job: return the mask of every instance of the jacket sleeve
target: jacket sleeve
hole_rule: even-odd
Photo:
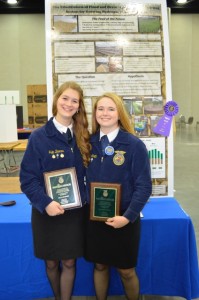
[[[28,145],[21,163],[20,172],[20,177],[21,189],[24,194],[28,197],[33,206],[39,210],[42,214],[45,210],[45,207],[53,200],[46,194],[45,189],[44,180],[42,168],[42,158],[39,152],[39,147],[42,147],[42,142],[36,143],[34,134],[32,133],[29,139]]]
[[[148,200],[151,194],[152,190],[151,172],[148,154],[145,144],[140,140],[138,140],[137,144],[136,144],[134,153],[132,159],[131,171],[132,175],[133,192],[131,200],[129,205],[127,209],[123,215],[132,222],[134,222],[142,210],[144,206]]]

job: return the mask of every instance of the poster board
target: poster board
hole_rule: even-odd
[[[166,0],[149,0],[135,1],[119,0],[109,1],[99,0],[94,2],[90,0],[85,1],[79,0],[72,2],[68,0],[46,0],[45,7],[46,33],[47,84],[48,104],[48,117],[52,116],[51,111],[53,95],[56,90],[63,82],[72,80],[80,84],[84,91],[86,108],[88,119],[91,124],[92,107],[96,97],[106,92],[114,92],[122,97],[136,135],[146,144],[151,164],[153,188],[153,196],[173,196],[173,133],[171,128],[169,137],[163,137],[152,132],[159,119],[164,115],[164,104],[172,99],[168,24]]]

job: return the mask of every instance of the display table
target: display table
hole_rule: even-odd
[[[34,129],[28,128],[18,128],[17,131],[19,141],[21,139],[28,139],[30,135]]]
[[[19,141],[10,142],[0,143],[0,160],[1,164],[0,169],[0,173],[5,174],[8,176],[11,174],[19,171],[19,167],[16,163],[15,154],[15,152],[23,152],[26,150],[28,141],[27,139],[23,140],[17,140]]]
[[[21,191],[19,178],[18,176],[15,176],[11,177],[0,177],[0,193],[7,193],[5,192],[14,193],[22,193]]]
[[[18,171],[19,168],[18,167],[16,164],[16,160],[14,155],[13,150],[16,146],[20,144],[18,141],[13,141],[15,142],[8,142],[0,143],[0,150],[1,160],[3,163],[3,167],[4,168],[0,169],[0,173],[4,173],[8,175],[10,173],[12,173]]]
[[[137,270],[140,281],[141,294],[172,296],[178,296],[183,297],[189,300],[194,298],[199,297],[199,278],[198,261],[194,229],[190,218],[182,209],[174,198],[153,198],[146,205],[143,211],[144,218],[142,218],[142,232]],[[6,207],[0,206],[0,300],[32,300],[38,298],[52,297],[52,291],[46,278],[45,271],[44,262],[34,257],[33,250],[31,227],[30,221],[31,207],[28,200],[24,194],[0,194],[0,201],[16,200],[16,206]],[[73,294],[77,296],[94,296],[94,289],[92,275],[93,265],[87,262],[83,259],[79,259],[77,263],[77,274]],[[118,295],[123,294],[123,291],[120,279],[115,269],[111,269],[110,295]]]
[[[13,151],[17,152],[16,151],[22,152],[20,151],[24,152],[25,151],[27,147],[28,139],[21,139],[20,141],[19,139],[19,144],[14,147]]]

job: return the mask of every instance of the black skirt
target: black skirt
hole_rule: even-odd
[[[134,223],[129,223],[125,226],[121,228],[116,229],[100,221],[87,221],[86,238],[86,245],[85,256],[86,260],[96,263],[103,264],[115,267],[121,269],[127,269],[136,267],[139,247],[140,233],[140,217],[138,217]]]
[[[84,252],[85,232],[85,207],[75,209],[71,210],[66,210],[63,215],[55,216],[50,216],[46,214],[42,214],[36,209],[32,207],[32,225],[34,248],[34,253],[36,257],[47,260],[59,260],[74,259],[83,256]]]

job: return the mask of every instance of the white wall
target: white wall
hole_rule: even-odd
[[[24,121],[27,123],[26,86],[33,84],[46,84],[45,38],[45,16],[42,14],[6,15],[0,16],[0,39],[1,43],[0,52],[0,90],[20,90],[21,98],[21,103],[24,108]],[[188,15],[190,14],[171,14],[170,23],[170,36],[171,58],[172,82],[172,87],[173,99],[179,103],[180,109],[179,115],[184,114],[187,119],[189,115],[194,115],[194,123],[199,120],[199,19],[198,14]]]
[[[199,19],[198,14],[172,14],[170,21],[170,36],[171,58],[172,82],[173,100],[179,103],[180,110],[179,114],[184,114],[187,120],[189,116],[194,116],[194,126],[196,121],[199,121]]]
[[[45,20],[43,14],[25,14],[15,15],[17,14],[9,15],[10,14],[2,15],[1,13],[0,22],[0,45],[1,43],[0,52],[0,90],[20,90],[20,104],[23,105],[24,117],[25,124],[27,121],[27,109],[26,96],[27,98],[26,86],[33,84],[46,84],[46,73],[45,50]]]

